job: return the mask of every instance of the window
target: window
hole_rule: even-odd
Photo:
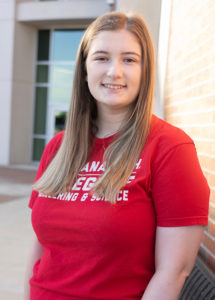
[[[39,161],[47,141],[59,131],[63,130],[67,111],[70,103],[76,55],[78,47],[84,31],[82,30],[40,30],[38,33],[38,43],[36,67],[35,101],[34,119],[33,138],[33,146],[32,161]]]

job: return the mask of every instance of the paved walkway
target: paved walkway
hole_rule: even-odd
[[[19,300],[23,299],[23,290],[25,270],[33,233],[30,220],[31,211],[28,207],[28,203],[31,190],[31,186],[36,174],[36,170],[27,170],[15,168],[10,168],[0,167],[0,299],[9,300]]]

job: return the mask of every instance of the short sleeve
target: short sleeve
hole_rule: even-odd
[[[46,146],[42,155],[37,172],[35,179],[35,182],[40,178],[51,161],[59,148],[63,138],[64,132],[61,132],[58,134],[50,140],[50,141]],[[35,201],[38,195],[38,191],[34,190],[32,190],[29,203],[28,205],[32,210]]]
[[[185,144],[176,145],[170,150],[160,159],[156,161],[156,165],[153,166],[154,172],[152,178],[152,194],[157,220],[157,225],[165,227],[201,225],[207,225],[208,219],[209,197],[209,188],[206,180],[202,172],[198,159],[194,143],[183,143]]]

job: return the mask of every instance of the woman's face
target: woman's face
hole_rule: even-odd
[[[89,89],[92,95],[95,99],[100,109],[104,108],[114,110],[127,110],[131,104],[136,98],[139,92],[141,77],[141,67],[142,61],[140,44],[134,34],[125,29],[119,29],[121,30],[109,31],[101,31],[92,42],[89,51],[86,62],[87,80]]]

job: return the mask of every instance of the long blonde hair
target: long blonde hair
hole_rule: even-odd
[[[122,187],[124,186],[133,170],[146,141],[148,135],[151,119],[154,94],[154,52],[152,40],[144,20],[139,15],[128,15],[118,12],[111,12],[97,18],[87,29],[81,41],[77,55],[73,86],[72,97],[66,123],[66,129],[62,143],[57,153],[39,180],[35,183],[33,188],[44,194],[55,195],[67,191],[76,180],[81,169],[87,161],[91,148],[93,140],[92,129],[96,129],[95,122],[97,115],[97,111],[96,102],[89,90],[86,80],[86,61],[92,41],[100,31],[112,31],[124,28],[135,35],[140,44],[142,52],[142,75],[139,93],[133,107],[127,122],[122,127],[116,138],[109,146],[106,150],[103,158],[105,170],[93,187],[92,192],[100,197],[104,197],[112,203],[115,203],[117,195]]]

